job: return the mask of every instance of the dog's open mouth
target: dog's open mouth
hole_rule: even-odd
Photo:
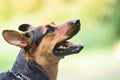
[[[79,44],[77,44],[67,41],[67,40],[71,38],[79,32],[80,28],[80,20],[78,19],[79,20],[74,20],[67,23],[72,23],[73,25],[73,29],[71,30],[74,30],[70,32],[72,33],[70,37],[65,40],[62,41],[56,44],[54,50],[53,51],[54,55],[59,56],[64,56],[77,53],[81,51],[83,49],[83,45]]]
[[[73,29],[71,29],[71,33],[69,30],[68,34],[69,32],[70,34],[69,38],[67,38],[67,39],[60,42],[56,44],[53,51],[54,55],[59,56],[64,56],[77,53],[81,51],[83,49],[83,45],[79,44],[75,44],[66,40],[70,39],[71,38],[78,33],[80,29],[80,24],[81,26],[80,21],[78,18],[77,20],[69,21],[68,23],[74,24],[73,25]]]
[[[83,49],[83,45],[79,44],[76,44],[68,41],[64,41],[59,43],[55,46],[54,50],[54,54],[57,56],[64,56],[77,53],[81,51]]]

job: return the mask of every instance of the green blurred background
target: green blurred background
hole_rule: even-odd
[[[59,67],[58,80],[120,80],[120,0],[0,0],[0,72],[10,70],[20,49],[20,48],[8,44],[3,38],[1,34],[2,31],[6,29],[10,29],[17,30],[18,26],[24,23],[28,23],[34,26],[38,26],[42,24],[53,22],[57,23],[55,24],[60,24],[73,19],[80,18],[82,26],[81,25],[81,30],[71,41],[78,43],[82,42],[83,45],[84,43],[84,48],[79,54],[68,56],[61,60]]]

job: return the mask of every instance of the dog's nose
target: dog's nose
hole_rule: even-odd
[[[77,20],[72,20],[72,23],[78,26],[80,26],[80,19],[75,19]]]

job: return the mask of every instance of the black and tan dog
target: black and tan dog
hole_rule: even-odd
[[[5,40],[9,43],[13,45],[19,46],[21,49],[17,58],[11,70],[11,71],[1,73],[0,76],[0,80],[56,80],[57,78],[58,68],[58,64],[59,62],[64,56],[80,52],[82,50],[83,46],[80,44],[75,44],[71,42],[68,42],[67,40],[74,36],[80,29],[80,20],[79,19],[75,20],[72,20],[60,25],[57,25],[53,23],[48,24],[41,26],[35,28],[28,24],[23,24],[19,26],[19,30],[23,32],[19,32],[12,30],[4,30],[3,32],[3,36]]]

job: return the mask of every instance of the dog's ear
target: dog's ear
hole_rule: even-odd
[[[26,47],[28,42],[28,38],[23,35],[25,34],[12,30],[4,30],[2,34],[5,40],[9,43],[13,45],[14,45],[18,46],[22,48]]]
[[[23,24],[21,25],[20,25],[18,29],[21,31],[25,32],[26,31],[27,31],[33,27],[29,24]]]

